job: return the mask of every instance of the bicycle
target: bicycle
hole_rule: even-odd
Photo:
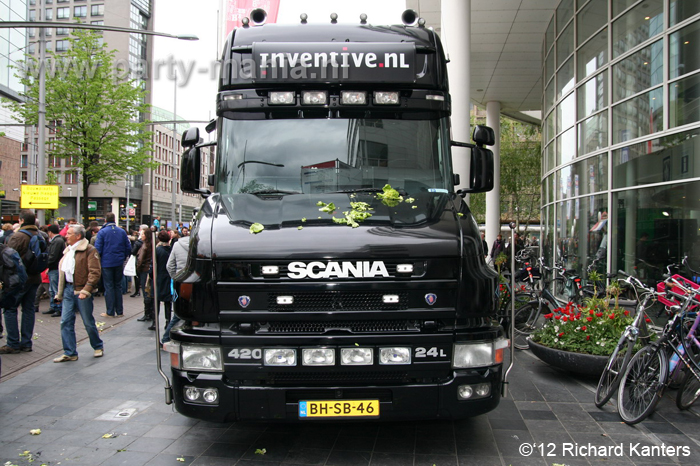
[[[558,263],[551,267],[547,267],[544,263],[544,258],[538,259],[539,269],[547,274],[558,274],[550,280],[544,280],[540,289],[535,289],[533,299],[517,309],[514,315],[515,327],[512,339],[513,346],[517,349],[529,349],[528,337],[536,330],[544,325],[544,315],[551,312],[555,309],[567,306],[572,301],[578,301],[578,299],[566,301],[556,297],[550,290],[550,285],[555,281],[563,281],[565,289],[575,290],[567,296],[571,298],[577,297],[581,298],[575,283],[577,277]]]
[[[685,410],[691,407],[700,396],[700,379],[694,374],[692,370],[686,370],[685,376],[681,382],[676,397],[676,404],[679,409]],[[681,340],[684,346],[685,354],[700,368],[700,355],[697,351],[700,346],[696,332],[700,321],[696,316],[692,324],[685,322],[681,325]],[[700,275],[697,271],[690,267],[686,256],[681,263],[696,276]],[[690,324],[690,328],[685,331]]]
[[[700,381],[700,366],[687,353],[700,354],[700,346],[695,335],[697,315],[691,316],[690,308],[699,304],[700,289],[688,286],[689,280],[681,281],[681,276],[673,276],[664,284],[666,295],[681,303],[666,308],[674,314],[665,326],[659,339],[646,345],[632,357],[620,381],[617,399],[618,412],[625,423],[632,425],[642,421],[652,412],[660,399],[666,386],[670,383],[673,374],[685,367],[696,380]],[[672,353],[674,356],[669,363],[669,357]],[[663,294],[657,291],[657,295]]]
[[[646,309],[651,306],[651,302],[656,294],[655,290],[647,287],[638,279],[620,271],[617,273],[626,277],[623,281],[632,286],[636,293],[637,289],[644,290],[641,301],[637,294],[636,314],[632,324],[628,325],[622,334],[605,367],[598,382],[594,399],[595,404],[599,409],[606,404],[613,395],[632,357],[634,349],[639,340],[645,344],[649,342],[650,335],[647,325]]]

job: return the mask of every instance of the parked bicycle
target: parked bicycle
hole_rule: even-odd
[[[700,345],[695,333],[697,329],[697,314],[692,308],[700,304],[700,287],[677,275],[667,280],[665,294],[680,304],[666,307],[673,315],[665,326],[658,340],[645,346],[632,357],[620,381],[617,398],[618,411],[625,424],[635,424],[645,419],[654,409],[673,376],[684,367],[696,380],[700,382],[700,366],[697,359],[691,358],[690,355],[700,355]],[[688,397],[682,397],[685,405],[694,401],[698,394],[691,391],[694,384],[688,382],[680,393],[687,392]],[[663,292],[657,291],[657,296]]]
[[[599,409],[608,402],[618,388],[621,378],[632,358],[635,347],[649,343],[650,333],[647,324],[648,319],[646,312],[655,299],[657,292],[652,288],[648,288],[638,279],[621,271],[617,272],[625,277],[624,282],[633,287],[634,291],[641,290],[641,299],[637,293],[637,300],[638,304],[635,317],[632,323],[626,327],[610,357],[602,373],[598,383],[594,399],[595,404]]]

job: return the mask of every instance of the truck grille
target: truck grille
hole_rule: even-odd
[[[406,383],[410,380],[407,372],[388,371],[350,372],[329,372],[289,372],[271,373],[265,383],[272,385],[284,385],[300,383],[310,384],[319,383],[323,384],[334,383],[359,384]]]
[[[273,312],[292,311],[361,311],[404,310],[408,308],[408,292],[389,293],[385,292],[349,292],[327,291],[325,292],[276,293],[268,293],[268,309]],[[277,303],[278,296],[290,296],[294,297],[293,304],[281,305]],[[383,303],[383,297],[388,294],[393,294],[399,297],[398,303]]]
[[[400,332],[420,332],[420,325],[418,321],[410,320],[361,320],[357,321],[323,321],[325,322],[312,321],[270,322],[262,326],[257,332],[259,334],[323,334],[332,331],[344,331],[354,333],[377,333]]]

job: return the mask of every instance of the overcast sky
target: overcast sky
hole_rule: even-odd
[[[177,114],[187,120],[208,120],[215,117],[215,100],[217,89],[217,12],[220,0],[156,0],[154,30],[174,34],[194,34],[200,39],[192,42],[158,37],[154,39],[154,57],[155,65],[153,87],[153,105],[172,111],[174,110],[175,89],[172,70],[178,68]],[[281,0],[277,23],[297,23],[301,13],[308,13],[309,23],[330,22],[329,16],[333,11],[339,15],[339,22],[359,23],[360,13],[366,13],[370,24],[401,24],[400,16],[405,8],[405,0]]]

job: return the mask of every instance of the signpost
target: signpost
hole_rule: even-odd
[[[23,184],[21,187],[21,198],[20,207],[23,209],[59,209],[59,186],[55,185],[31,185]]]

